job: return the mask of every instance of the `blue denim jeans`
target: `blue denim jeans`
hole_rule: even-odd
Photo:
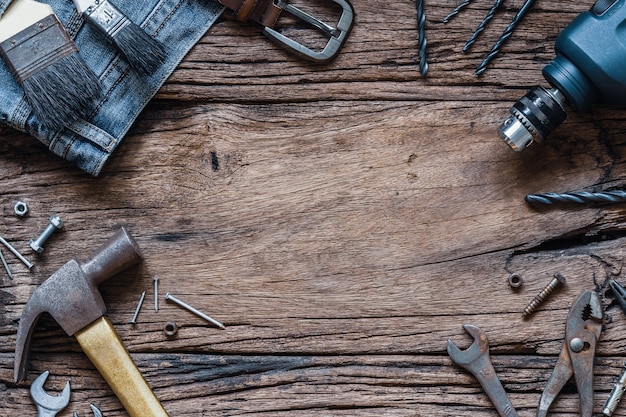
[[[90,24],[85,24],[70,0],[39,0],[50,5],[78,46],[82,58],[100,79],[104,92],[102,97],[86,120],[79,119],[71,125],[59,131],[52,131],[41,124],[32,113],[20,86],[14,79],[4,62],[0,59],[0,122],[27,133],[41,141],[55,154],[73,163],[83,170],[95,176],[99,174],[108,158],[120,142],[142,110],[156,93],[190,49],[205,33],[223,11],[223,7],[215,0],[116,0],[112,1],[130,20],[140,25],[144,30],[162,43],[167,52],[166,62],[151,76],[142,76],[132,69]],[[5,11],[11,0],[0,0],[0,15]]]

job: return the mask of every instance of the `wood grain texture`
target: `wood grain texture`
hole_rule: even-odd
[[[624,187],[625,110],[597,105],[589,114],[572,114],[545,143],[515,154],[494,133],[511,104],[532,85],[543,84],[541,69],[552,58],[554,39],[562,28],[589,5],[566,2],[537,3],[484,75],[476,78],[473,71],[522,2],[507,3],[468,55],[461,48],[492,2],[477,0],[448,24],[439,23],[457,3],[450,0],[426,1],[430,73],[423,79],[418,74],[415,2],[353,1],[357,23],[343,53],[329,65],[312,65],[293,58],[261,36],[258,27],[222,18],[190,53],[145,110],[99,177],[94,179],[47,152],[36,140],[5,127],[0,128],[0,233],[37,264],[30,273],[4,250],[14,272],[13,281],[0,274],[0,416],[36,414],[28,392],[29,383],[44,370],[52,371],[46,388],[55,393],[70,379],[73,401],[58,417],[90,416],[89,403],[97,404],[107,417],[128,416],[81,349],[49,316],[42,317],[35,331],[28,380],[18,385],[12,382],[15,336],[22,309],[35,288],[72,257],[82,259],[120,227],[125,225],[144,251],[145,262],[100,286],[112,324],[171,416],[496,416],[496,412],[474,378],[451,362],[445,351],[448,338],[464,348],[471,343],[461,324],[479,325],[488,335],[494,366],[520,416],[534,416],[539,397],[561,349],[568,307],[584,289],[600,292],[608,318],[596,355],[594,411],[599,412],[623,366],[626,343],[626,320],[606,289],[609,277],[624,283],[625,206],[534,208],[523,202],[526,193]],[[521,311],[559,270],[568,280],[528,321],[521,318]],[[27,251],[27,241],[40,233],[52,212],[61,215],[67,227],[51,237],[42,256]],[[162,298],[168,291],[227,325],[222,331]],[[575,385],[568,384],[550,415],[578,416]],[[29,203],[30,215],[18,219],[11,210],[18,199]],[[142,290],[148,293],[136,326],[129,323]],[[152,276],[159,275],[160,310],[153,310]],[[517,292],[508,287],[507,276],[519,272],[525,283]],[[168,340],[162,332],[165,322],[177,322],[178,337]],[[284,18],[285,31],[308,39],[303,28]],[[309,5],[323,14],[325,1],[316,0]],[[619,407],[614,416],[626,416],[626,407]]]

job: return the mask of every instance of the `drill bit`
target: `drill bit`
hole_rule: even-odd
[[[594,192],[581,191],[564,193],[556,193],[530,194],[525,197],[525,202],[532,204],[537,204],[552,205],[558,203],[574,203],[578,204],[601,203],[615,203],[626,202],[626,191],[622,190],[612,190],[614,191]]]
[[[425,76],[428,71],[428,67],[426,50],[427,44],[425,32],[425,21],[424,4],[424,0],[416,0],[417,19],[418,35],[419,68],[421,76]]]
[[[470,4],[470,0],[464,0],[443,19],[443,23],[447,23],[450,19],[460,13],[460,11],[468,5]]]
[[[476,75],[480,75],[486,71],[487,66],[495,57],[499,52],[502,46],[511,35],[518,24],[533,4],[535,0],[526,0],[513,19],[493,46],[475,71]]]
[[[493,5],[487,13],[474,32],[467,41],[463,48],[462,47],[463,52],[467,52],[475,42],[478,37],[485,29],[490,20],[494,17],[496,12],[500,6],[504,3],[504,0],[496,0]]]

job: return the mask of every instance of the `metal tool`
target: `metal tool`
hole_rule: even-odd
[[[515,16],[485,57],[475,71],[476,75],[480,75],[485,72],[489,63],[492,61],[499,52],[502,46],[511,35],[519,23],[533,4],[535,0],[526,0]]]
[[[23,380],[26,374],[30,341],[38,319],[44,313],[49,313],[59,324],[67,334],[75,337],[82,349],[100,372],[131,417],[169,417],[142,376],[109,320],[105,316],[106,306],[98,289],[98,285],[120,272],[140,262],[142,258],[138,245],[123,228],[95,251],[89,259],[83,262],[72,260],[65,264],[35,290],[24,308],[17,331],[14,376],[16,382]]]
[[[63,228],[63,221],[58,215],[54,215],[49,218],[49,223],[40,236],[33,240],[32,239],[28,242],[31,249],[38,253],[42,253],[44,250],[43,245],[47,240],[54,232]]]
[[[423,76],[426,76],[428,71],[427,52],[427,43],[425,29],[426,26],[425,21],[424,4],[424,0],[416,0],[417,23],[418,33],[418,43],[419,65],[420,74]]]
[[[543,288],[541,292],[534,297],[525,308],[522,314],[523,318],[526,318],[530,315],[535,312],[539,305],[543,303],[551,293],[553,293],[556,288],[562,284],[565,284],[566,280],[559,272],[554,274],[553,278],[548,285]]]
[[[537,417],[545,417],[552,403],[566,383],[574,376],[578,394],[580,399],[580,412],[582,417],[591,417],[593,413],[593,365],[595,352],[602,328],[604,315],[604,311],[597,293],[590,291],[584,291],[571,307],[566,321],[565,338],[563,347],[553,372],[542,394],[537,412]]]
[[[101,410],[94,405],[90,403],[90,407],[93,413],[94,413],[94,417],[103,417]],[[77,412],[73,412],[73,417],[79,417]]]
[[[626,289],[614,279],[609,280],[609,285],[611,288],[615,297],[616,301],[624,313],[626,314]]]
[[[530,204],[538,204],[551,205],[559,203],[590,204],[588,203],[619,203],[626,202],[626,191],[622,190],[612,190],[614,191],[593,192],[579,191],[563,193],[553,193],[553,192],[538,194],[529,194],[525,196],[525,201]]]
[[[442,21],[443,23],[447,23],[455,16],[459,14],[461,10],[470,4],[471,0],[462,0]]]
[[[43,387],[49,375],[49,371],[45,371],[31,383],[30,392],[32,398],[36,405],[38,413],[37,417],[54,417],[57,413],[63,409],[69,404],[70,396],[70,384],[68,380],[62,392],[59,396],[51,396],[45,391]]]
[[[191,306],[173,296],[169,292],[165,294],[165,299],[173,302],[193,313],[215,325],[220,328],[225,329],[225,326],[220,322],[203,313]]]
[[[612,390],[603,407],[602,411],[605,416],[611,416],[617,407],[623,395],[626,390],[626,368],[623,369],[618,381],[614,386]]]
[[[490,20],[495,16],[496,12],[500,6],[504,3],[504,0],[496,0],[481,22],[479,24],[462,49],[464,52],[468,52],[471,47],[475,42],[478,37],[485,29]]]
[[[137,318],[145,298],[146,293],[147,292],[143,291],[139,300],[133,316],[130,322],[132,324],[136,324]]]
[[[472,325],[466,324],[462,327],[472,336],[474,340],[471,346],[467,349],[462,351],[449,339],[447,343],[447,350],[450,357],[454,363],[461,366],[473,374],[477,379],[496,408],[501,417],[518,417],[517,412],[510,401],[502,385],[497,376],[490,359],[488,341],[485,333],[479,327]]]
[[[13,278],[12,272],[7,262],[1,249],[0,250],[0,260],[2,263],[5,269],[7,274],[10,279],[14,279]]]
[[[27,260],[24,256],[21,255],[19,251],[18,251],[4,239],[5,238],[0,237],[0,243],[2,244],[18,258],[23,264],[27,266],[28,269],[31,269],[33,266],[33,264]]]

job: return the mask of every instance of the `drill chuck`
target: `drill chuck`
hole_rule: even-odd
[[[499,126],[498,131],[501,138],[515,151],[521,151],[525,149],[535,140],[540,142],[565,120],[566,116],[564,108],[564,95],[557,89],[548,90],[536,85],[510,108],[510,116]]]

